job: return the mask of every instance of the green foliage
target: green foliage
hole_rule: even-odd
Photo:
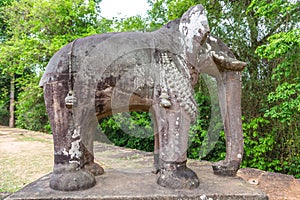
[[[7,35],[6,34],[6,29],[7,25],[2,17],[0,15],[0,43],[4,41],[5,40]],[[8,5],[9,5],[12,0],[0,0],[0,9],[1,11],[2,7],[4,7]]]
[[[290,125],[292,120],[293,121],[299,119],[300,111],[300,84],[294,83],[290,83],[284,82],[277,87],[275,91],[270,93],[268,97],[268,101],[272,104],[275,103],[273,107],[266,111],[265,116],[277,119],[282,123],[286,123]]]
[[[265,127],[271,122],[261,117],[253,119],[248,123],[243,123],[244,139],[244,146],[245,150],[244,155],[244,159],[241,167],[250,167],[257,168],[263,170],[267,170],[272,171],[276,170],[278,171],[282,169],[278,167],[279,159],[273,159],[272,155],[275,143],[275,137],[273,133],[265,132]]]
[[[148,20],[150,23],[150,28],[151,30],[155,30],[161,27],[166,23],[168,22],[167,15],[168,15],[167,2],[169,2],[169,0],[158,0],[154,2],[150,0],[148,0],[149,3],[152,9],[148,11]]]
[[[205,79],[201,78],[199,85],[200,87],[196,90],[195,97],[197,104],[199,105],[198,110],[199,114],[195,123],[191,126],[190,133],[190,142],[188,152],[188,157],[195,159],[203,159],[212,161],[216,161],[224,158],[225,154],[223,153],[226,152],[224,135],[220,113],[219,108],[218,101],[209,96],[209,92],[215,92],[208,89],[213,83]]]
[[[199,106],[198,111],[200,115],[200,116],[197,117],[195,124],[192,125],[190,129],[189,142],[190,142],[188,152],[188,157],[196,159],[200,157],[199,153],[200,153],[204,138],[206,137],[208,133],[207,130],[209,125],[210,113],[210,109],[211,109],[210,105],[210,101],[209,97],[205,95],[202,92],[198,91],[195,94],[195,99]]]
[[[279,120],[281,123],[285,123],[289,126],[294,123],[298,122],[300,115],[300,77],[299,66],[300,60],[299,56],[300,50],[300,29],[295,29],[288,32],[283,32],[275,34],[268,39],[268,44],[260,46],[256,51],[261,57],[266,58],[270,60],[274,60],[277,64],[273,71],[271,79],[277,83],[276,86],[275,91],[270,91],[268,98],[268,102],[270,103],[271,107],[265,111],[265,116],[270,118]]]
[[[107,136],[110,141],[115,145],[125,147],[142,150],[150,152],[153,152],[154,148],[154,137],[153,133],[154,133],[151,123],[151,117],[149,113],[141,112],[131,112],[130,115],[117,114],[112,117],[108,117],[101,120],[100,125],[101,129]]]
[[[268,44],[261,45],[261,46],[257,48],[256,53],[265,58],[272,59],[282,57],[286,55],[292,56],[292,60],[297,59],[298,55],[294,55],[299,51],[300,43],[300,36],[299,38],[300,33],[300,29],[298,28],[299,29],[294,29],[287,32],[282,32],[275,34],[271,36],[267,39],[268,43]],[[286,58],[286,60],[291,60],[290,58]]]
[[[114,31],[118,32],[135,31],[143,31],[147,30],[148,26],[146,20],[144,19],[140,16],[132,16],[132,17],[120,19],[115,19],[114,22]]]
[[[18,101],[16,107],[16,115],[18,116],[16,121],[16,125],[21,128],[37,131],[41,131],[51,133],[50,128],[48,124],[48,118],[44,103],[43,93],[41,88],[39,88],[38,84],[40,77],[34,77],[34,78],[26,80],[27,82],[23,87],[22,85],[22,90],[19,94]]]
[[[94,4],[91,0],[89,4],[85,4],[83,0],[69,1],[50,1],[40,0],[36,1],[30,0],[28,1],[23,0],[19,1],[14,1],[9,5],[4,7],[1,10],[2,17],[7,25],[6,33],[11,37],[1,48],[1,54],[5,59],[2,64],[5,70],[10,70],[10,73],[14,73],[18,71],[15,67],[17,65],[21,75],[24,68],[35,69],[37,67],[42,70],[51,56],[62,46],[78,37],[81,37],[95,32],[96,20],[98,16],[93,9]],[[9,68],[5,66],[10,66]]]
[[[17,89],[16,93],[17,101],[16,112],[17,126],[33,130],[49,131],[49,124],[46,117],[45,106],[42,99],[42,90],[38,88],[38,72],[43,71],[51,56],[64,45],[77,38],[96,33],[99,13],[96,13],[96,6],[95,1],[89,1],[86,4],[84,0],[67,0],[63,1],[57,0],[50,1],[42,0],[22,0],[18,1],[11,1],[11,3],[3,5],[0,9],[0,17],[5,26],[6,40],[0,46],[1,53],[0,56],[0,62],[1,82],[5,81],[5,86],[1,89],[3,92],[0,97],[0,102],[7,102],[7,95],[10,88],[10,84],[8,84],[12,77],[16,77],[15,81]],[[0,104],[2,108],[4,104]]]
[[[251,3],[248,8],[248,11],[254,11],[256,15],[261,16],[262,16],[267,19],[281,18],[289,15],[293,15],[295,11],[299,11],[299,6],[298,8],[296,7],[300,5],[298,4],[300,3],[296,1],[282,0],[274,0],[271,2],[267,0],[252,0]]]
[[[8,125],[9,119],[9,114],[8,110],[9,104],[9,98],[7,86],[10,85],[10,81],[9,77],[8,77],[1,73],[1,68],[0,71],[0,107],[0,124],[3,125]]]
[[[170,3],[168,5],[168,20],[173,20],[181,17],[184,13],[186,11],[191,7],[199,3],[199,1],[197,0],[179,0],[177,1],[170,1]]]
[[[87,4],[82,0],[74,0],[72,1],[68,0],[62,1],[56,0],[52,1],[38,0],[32,0],[26,1],[22,0],[20,1],[14,1],[11,6],[7,6],[3,12],[9,26],[8,29],[8,33],[14,35],[24,35],[36,38],[43,39],[53,38],[55,36],[60,35],[71,40],[74,36],[79,35],[89,34],[93,28],[98,16],[95,12],[95,3],[91,1]]]
[[[260,56],[276,63],[276,65],[273,71],[271,79],[276,87],[273,91],[269,91],[268,98],[269,108],[265,110],[264,116],[269,118],[272,123],[278,125],[272,127],[272,130],[277,137],[275,139],[278,145],[273,149],[277,149],[278,154],[271,156],[280,160],[280,171],[285,173],[292,174],[299,178],[300,174],[299,164],[300,162],[300,143],[299,145],[300,137],[299,121],[300,119],[300,82],[299,75],[300,77],[299,66],[300,60],[299,56],[300,50],[300,29],[294,29],[289,31],[275,34],[268,38],[268,43],[259,47],[256,51]]]
[[[257,168],[262,170],[280,172],[291,174],[298,178],[300,177],[299,158],[299,150],[292,148],[295,144],[296,141],[299,141],[299,135],[296,140],[280,139],[281,135],[278,134],[279,131],[275,130],[274,132],[266,132],[266,127],[271,123],[267,119],[261,117],[254,119],[249,123],[244,123],[243,126],[244,135],[245,151],[243,162],[241,167],[248,167]],[[287,153],[287,149],[289,149]]]
[[[201,159],[211,161],[218,161],[224,159],[226,154],[225,140],[225,136],[224,131],[221,131],[217,129],[217,133],[213,131],[209,133],[207,129],[210,120],[208,116],[203,117],[205,118],[198,118],[195,124],[191,127],[190,132],[189,143],[188,154],[188,158],[195,159]],[[208,114],[209,113],[208,109],[204,114]]]
[[[0,116],[1,122],[0,120],[0,125],[3,125],[8,126],[9,122],[8,124],[9,118],[9,114],[8,109],[4,107],[0,107]]]

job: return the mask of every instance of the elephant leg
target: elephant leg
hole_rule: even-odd
[[[75,125],[72,109],[67,109],[65,105],[65,98],[68,92],[67,82],[61,81],[57,81],[55,82],[48,83],[44,86],[45,102],[53,133],[54,147],[54,166],[50,181],[50,187],[56,190],[69,191],[89,188],[95,185],[95,178],[89,171],[82,169],[83,157],[83,146],[80,135],[78,132],[79,131]]]
[[[199,183],[198,177],[195,172],[190,169],[186,166],[187,157],[188,139],[188,134],[191,122],[190,118],[186,112],[179,106],[178,102],[175,101],[171,107],[172,108],[162,108],[157,103],[154,107],[155,115],[155,119],[157,124],[157,128],[159,136],[159,161],[160,165],[159,176],[157,182],[160,186],[176,189],[192,189],[198,187]]]
[[[226,139],[226,156],[225,160],[218,162],[213,164],[213,169],[215,174],[219,175],[230,176],[235,176],[240,166],[242,160],[244,148],[243,135],[242,127],[241,106],[241,73],[233,71],[222,72],[222,80],[219,80],[218,87],[219,98],[221,110],[224,126],[225,135]]]
[[[77,105],[73,108],[75,124],[80,130],[80,135],[82,144],[83,152],[83,156],[82,160],[81,167],[90,172],[95,176],[103,174],[104,172],[103,168],[99,164],[95,163],[93,147],[94,147],[94,137],[98,123],[98,120],[96,116],[95,103],[95,94],[96,82],[94,77],[88,77],[85,73],[81,73],[77,75],[76,85],[75,83],[74,87],[74,91],[78,93],[76,96],[77,98]]]
[[[159,137],[157,124],[155,119],[154,121],[154,168],[153,173],[157,174],[158,172],[159,174],[160,169],[159,152]]]
[[[94,157],[93,146],[94,148],[93,142],[94,144],[94,136],[98,123],[97,119],[91,119],[85,123],[85,129],[81,129],[83,130],[82,141],[84,145],[83,153],[84,152],[83,164],[83,168],[89,171],[95,176],[96,176],[100,175],[104,173],[104,169],[97,163],[95,162]]]
[[[81,127],[80,125],[81,136],[83,145],[83,160],[82,167],[87,170],[91,172],[94,176],[100,175],[104,173],[104,170],[99,164],[95,163],[94,156],[93,148],[94,146],[94,135],[96,131],[96,128],[98,124],[98,121],[95,115],[95,113],[93,109],[88,108],[86,109],[80,110],[82,116],[84,116],[85,117],[80,120]],[[85,116],[90,116],[88,117]]]

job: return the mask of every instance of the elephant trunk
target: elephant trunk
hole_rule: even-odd
[[[215,164],[213,167],[215,174],[221,175],[225,175],[234,176],[239,168],[242,161],[243,154],[244,148],[244,143],[242,126],[241,103],[241,72],[235,71],[227,71],[221,73],[221,77],[218,81],[218,88],[219,100],[224,126],[224,130],[226,138],[226,156],[225,160]]]

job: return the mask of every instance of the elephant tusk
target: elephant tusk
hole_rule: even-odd
[[[242,71],[245,67],[247,64],[247,63],[240,61],[234,58],[228,56],[224,54],[220,54],[218,53],[212,52],[212,56],[214,61],[220,70],[240,71]]]

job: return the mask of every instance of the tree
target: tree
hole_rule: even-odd
[[[13,1],[9,4],[5,4],[1,10],[1,19],[5,24],[5,30],[6,40],[1,43],[0,66],[0,70],[4,77],[10,77],[11,85],[11,101],[16,93],[17,103],[16,102],[17,109],[17,125],[26,128],[32,128],[31,124],[33,119],[31,113],[37,111],[33,108],[38,104],[24,104],[24,102],[31,102],[38,96],[42,102],[43,95],[32,96],[28,89],[27,84],[37,83],[40,72],[44,70],[47,63],[51,57],[59,48],[77,38],[92,34],[97,32],[98,14],[96,11],[96,5],[95,1],[73,0],[67,0],[63,1],[57,0],[52,1],[40,0],[22,0],[18,1]],[[11,112],[15,111],[13,101],[10,102]],[[39,109],[41,116],[45,114],[45,109]],[[42,94],[42,89],[36,88],[38,94]],[[13,90],[17,87],[15,93]],[[10,118],[13,119],[13,113]],[[40,123],[44,123],[43,119]]]
[[[1,93],[0,98],[0,118],[2,119],[0,123],[0,124],[4,125],[8,125],[10,120],[9,119],[9,113],[7,108],[10,103],[9,104],[8,91],[8,87],[10,84],[8,83],[13,83],[13,81],[10,81],[10,77],[6,76],[3,72],[2,74],[2,69],[0,68],[0,88]],[[6,32],[6,24],[3,18],[1,16],[0,18],[0,44],[5,41],[5,40],[7,36],[5,30]],[[10,0],[0,0],[0,10],[11,2]],[[10,92],[11,96],[13,93],[14,92]],[[12,108],[14,107],[12,106],[11,106]],[[10,118],[13,119],[13,117]]]
[[[6,24],[3,18],[1,16],[0,19],[0,42],[3,42],[4,41],[6,37],[6,32],[5,34],[6,28]],[[0,10],[5,6],[9,5],[12,0],[0,0]]]
[[[300,59],[298,55],[300,54],[300,32],[299,23],[291,27],[292,23],[288,23],[288,19],[296,16],[287,16],[287,20],[285,26],[285,30],[274,34],[269,37],[264,45],[259,46],[256,50],[256,52],[261,58],[266,59],[270,62],[274,63],[271,79],[274,85],[274,89],[269,92],[267,99],[269,106],[265,111],[264,117],[270,120],[274,124],[279,124],[272,127],[272,131],[276,137],[275,144],[277,144],[273,151],[273,157],[275,154],[279,161],[277,166],[279,170],[285,173],[292,174],[299,178],[300,176],[300,169],[299,165],[300,161],[299,157],[300,151],[300,147],[299,143],[300,139],[300,129],[299,125],[300,115],[300,76],[299,67]],[[277,2],[277,4],[269,5],[265,2],[259,2],[253,1],[253,7],[259,6],[255,14],[257,15],[268,17],[271,15],[273,10],[278,10],[282,13],[286,10],[293,10],[292,5],[282,5]],[[299,2],[298,4],[298,11],[299,9]],[[299,19],[299,14],[297,15]]]

